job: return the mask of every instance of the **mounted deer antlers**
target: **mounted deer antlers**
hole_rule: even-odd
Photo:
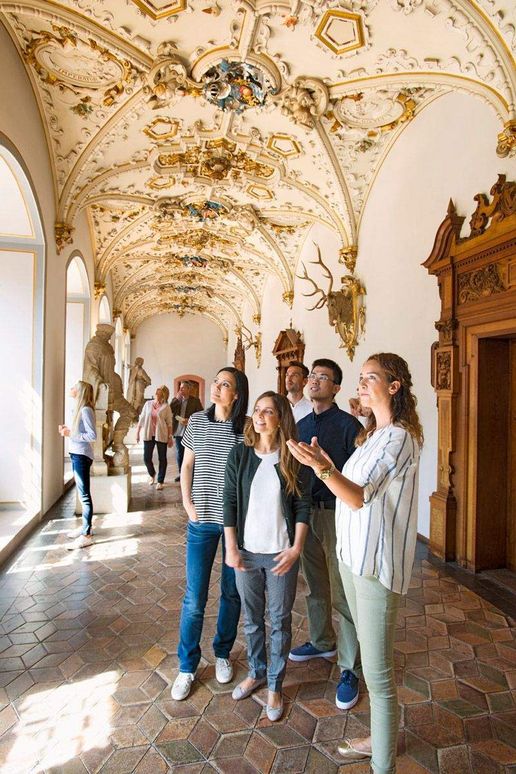
[[[317,252],[317,260],[309,262],[321,266],[324,275],[329,281],[328,289],[325,293],[308,274],[305,264],[303,262],[303,275],[296,275],[301,279],[310,282],[314,289],[312,292],[302,294],[306,297],[312,297],[319,293],[321,297],[309,310],[320,309],[326,305],[328,310],[329,322],[339,335],[342,342],[340,346],[346,348],[350,360],[352,361],[359,334],[365,329],[365,308],[363,301],[365,290],[360,281],[351,274],[343,276],[341,280],[342,288],[338,291],[333,291],[333,284],[334,280],[331,272],[322,259],[319,246],[314,242]]]
[[[316,261],[310,261],[312,264],[321,266],[326,277],[330,282],[328,289],[326,293],[319,287],[313,279],[309,277],[304,263],[302,263],[303,271],[304,272],[303,276],[296,275],[299,279],[303,279],[310,282],[314,287],[314,291],[311,293],[303,293],[302,296],[309,297],[316,295],[316,293],[321,293],[321,297],[314,306],[308,309],[309,311],[322,308],[327,303],[329,295],[331,294],[333,285],[333,277],[330,271],[322,260],[320,248],[315,242],[313,243],[317,250],[318,258]]]

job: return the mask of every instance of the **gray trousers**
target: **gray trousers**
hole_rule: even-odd
[[[291,631],[292,609],[295,599],[299,562],[295,563],[286,575],[278,576],[270,572],[276,565],[273,558],[278,554],[258,554],[241,550],[246,572],[235,570],[237,588],[241,599],[244,616],[244,632],[246,637],[248,652],[249,676],[255,679],[262,679],[266,677],[269,690],[276,692],[281,690],[291,643]],[[267,669],[265,618],[266,602],[266,593],[270,622],[270,663]]]
[[[337,662],[342,670],[349,670],[359,677],[361,672],[358,640],[355,626],[345,594],[339,569],[336,552],[335,510],[313,506],[310,527],[305,543],[301,560],[302,571],[309,589],[306,599],[311,644],[321,651],[331,651],[337,644]],[[333,608],[336,612],[339,623],[339,630],[336,637],[332,621]]]

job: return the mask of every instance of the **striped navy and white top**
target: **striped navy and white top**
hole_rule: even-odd
[[[195,457],[192,490],[192,499],[200,522],[218,524],[223,525],[223,498],[224,478],[227,459],[230,450],[237,444],[243,442],[243,434],[234,435],[231,421],[215,422],[210,421],[204,411],[195,413],[191,417],[182,438],[182,445],[194,452]]]
[[[405,594],[408,590],[414,558],[417,533],[417,504],[416,477],[419,459],[419,447],[416,440],[404,429],[391,424],[372,433],[363,445],[358,447],[345,464],[342,471],[343,475],[364,488],[364,505],[359,509],[353,510],[337,498],[336,508],[337,555],[340,561],[347,565],[353,574],[377,577],[382,584],[393,592]]]

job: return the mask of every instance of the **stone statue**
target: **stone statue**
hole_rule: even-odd
[[[95,334],[88,343],[85,350],[83,370],[83,380],[92,384],[94,391],[96,410],[106,410],[108,424],[111,425],[113,411],[118,413],[119,417],[113,429],[113,435],[112,446],[114,454],[112,460],[112,468],[119,472],[126,472],[129,462],[128,451],[123,441],[132,421],[138,417],[132,405],[124,398],[121,378],[115,371],[115,356],[113,348],[109,341],[115,329],[111,324],[101,323],[97,325]]]
[[[144,396],[145,389],[151,384],[151,379],[143,368],[144,358],[137,357],[133,366],[130,367],[130,373],[127,394],[127,400],[133,407],[139,416],[145,401]]]

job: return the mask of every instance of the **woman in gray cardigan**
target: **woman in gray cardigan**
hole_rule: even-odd
[[[282,687],[291,640],[291,613],[295,598],[299,560],[308,528],[310,509],[308,478],[305,472],[288,452],[287,441],[298,437],[290,405],[284,396],[268,391],[260,396],[255,405],[251,422],[246,428],[244,442],[230,450],[226,468],[224,494],[224,525],[226,545],[226,563],[236,571],[236,582],[245,616],[245,631],[248,649],[249,675],[233,690],[233,699],[244,699],[267,680],[268,687],[267,716],[272,721],[280,720],[283,712]],[[270,662],[267,667],[265,635],[265,596],[267,592],[271,628],[270,639]]]

